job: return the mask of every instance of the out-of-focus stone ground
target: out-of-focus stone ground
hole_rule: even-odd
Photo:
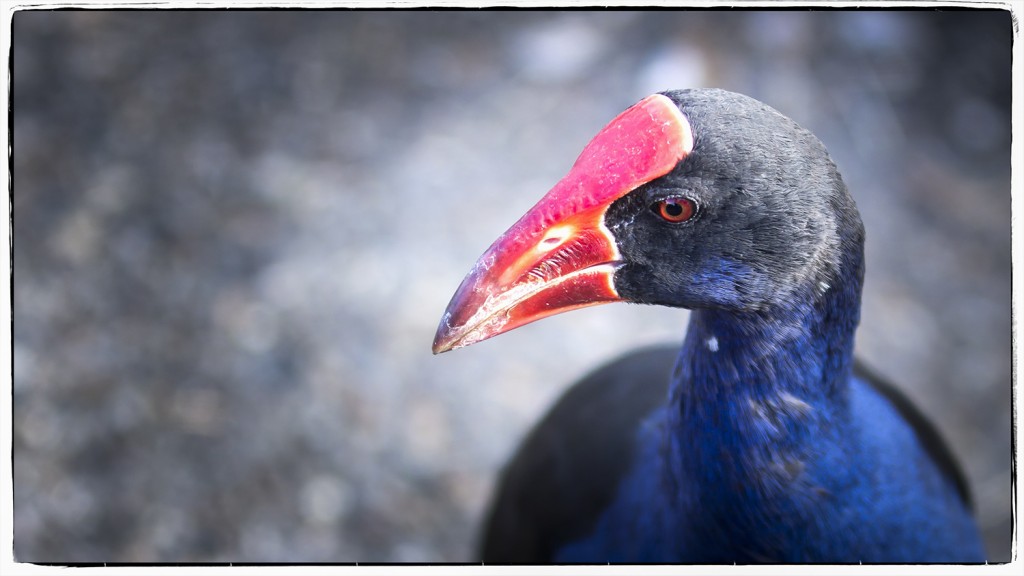
[[[616,113],[654,90],[715,85],[761,98],[816,132],[831,149],[862,210],[870,241],[859,354],[902,386],[938,424],[968,472],[993,560],[1008,560],[1010,533],[1010,19],[1008,13],[872,12],[182,12],[18,12],[13,23],[14,386],[15,552],[20,561],[420,561],[471,561],[476,529],[497,472],[527,428],[573,379],[623,350],[658,341],[681,341],[687,312],[618,304],[561,315],[464,350],[433,357],[432,334],[448,299],[477,256],[566,171],[585,142]]]

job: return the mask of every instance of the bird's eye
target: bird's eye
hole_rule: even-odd
[[[676,223],[680,223],[689,220],[693,216],[696,211],[696,206],[694,202],[688,198],[682,197],[670,197],[654,203],[652,206],[652,210],[667,222]]]

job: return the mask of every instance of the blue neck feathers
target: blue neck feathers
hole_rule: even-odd
[[[846,485],[852,478],[846,474],[848,451],[841,432],[849,416],[849,390],[854,334],[859,317],[862,264],[859,250],[843,259],[838,273],[825,274],[795,292],[785,302],[757,312],[738,312],[703,309],[693,312],[670,388],[667,482],[673,483],[684,515],[702,515],[702,533],[689,535],[696,541],[707,539],[711,551],[717,541],[742,542],[744,533],[765,534],[765,527],[800,524],[777,522],[779,515],[803,515],[812,520],[817,502]],[[753,560],[770,560],[770,550],[747,550]]]

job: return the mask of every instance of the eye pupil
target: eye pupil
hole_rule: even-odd
[[[654,210],[660,217],[669,222],[676,223],[684,222],[692,217],[695,211],[695,204],[688,198],[677,197],[675,198],[668,198],[658,202],[653,206]]]

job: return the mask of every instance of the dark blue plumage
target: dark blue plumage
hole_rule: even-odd
[[[750,98],[714,89],[664,93],[684,113],[682,159],[666,173],[653,177],[611,201],[600,216],[615,245],[614,299],[693,309],[682,349],[671,355],[651,351],[627,358],[589,377],[562,400],[530,436],[505,473],[490,516],[483,545],[485,562],[670,562],[699,563],[820,562],[981,562],[985,557],[958,470],[933,428],[898,392],[854,366],[853,342],[860,314],[864,232],[857,209],[827,152],[814,136],[774,110]],[[539,259],[560,264],[583,249],[574,247]],[[577,224],[554,223],[560,242]],[[514,282],[502,277],[502,289],[528,291]],[[490,329],[485,322],[462,331]]]
[[[687,563],[832,562],[978,562],[984,559],[979,534],[954,479],[945,475],[899,412],[863,379],[851,378],[849,364],[824,377],[830,386],[822,386],[820,364],[808,359],[822,350],[811,341],[814,330],[769,358],[751,361],[742,346],[732,347],[729,340],[746,332],[731,321],[695,312],[670,388],[670,400],[640,424],[635,457],[613,500],[590,533],[563,546],[552,559],[559,562],[683,562]],[[717,339],[717,351],[710,354],[709,343]],[[721,354],[723,361],[708,359]]]

